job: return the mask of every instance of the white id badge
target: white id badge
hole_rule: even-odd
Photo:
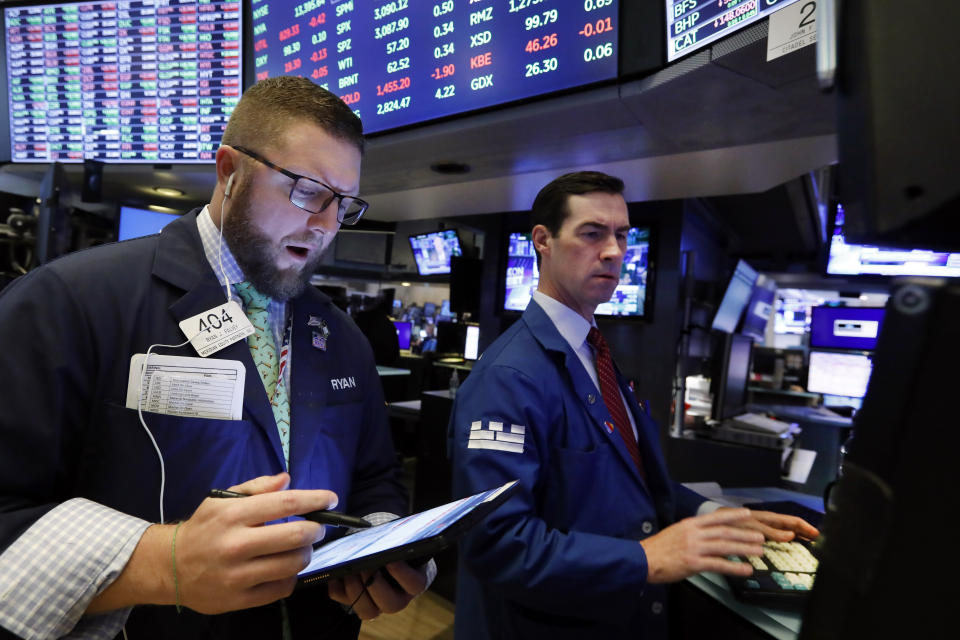
[[[240,306],[234,299],[226,303],[180,322],[179,326],[201,357],[205,357],[218,351],[254,333],[255,329]]]

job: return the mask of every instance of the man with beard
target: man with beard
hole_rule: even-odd
[[[324,526],[295,517],[312,510],[335,508],[380,523],[406,510],[372,352],[361,333],[325,295],[308,286],[309,277],[342,224],[356,223],[368,205],[357,197],[363,142],[361,121],[335,96],[304,79],[283,77],[262,81],[246,92],[235,109],[216,156],[216,184],[210,204],[171,223],[161,234],[72,254],[27,274],[0,296],[0,366],[7,374],[0,398],[0,628],[18,636],[112,638],[123,630],[129,638],[294,638],[305,637],[356,638],[361,619],[401,609],[428,586],[428,570],[401,563],[330,583],[328,587],[293,591],[297,573],[308,564],[312,545],[324,537]],[[139,386],[150,379],[130,357],[183,356],[185,366],[204,367],[195,338],[209,327],[241,326],[252,323],[247,340],[217,342],[214,357],[245,369],[241,419],[208,418],[174,406],[140,415]],[[205,497],[215,486],[251,495],[238,501]]]

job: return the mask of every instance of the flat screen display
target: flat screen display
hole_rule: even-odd
[[[712,324],[712,329],[729,333],[735,332],[741,316],[750,300],[754,290],[754,286],[760,274],[744,261],[740,260],[737,265],[723,296]]]
[[[398,338],[399,348],[403,350],[410,350],[412,326],[412,323],[407,321],[394,321],[393,323],[396,329]]]
[[[475,360],[478,358],[479,342],[479,325],[467,325],[466,330],[466,335],[464,349],[464,358],[467,360]]]
[[[341,97],[362,119],[367,134],[615,78],[617,73],[619,26],[619,0],[579,0],[573,3],[556,0],[379,0],[373,3],[360,0],[285,2],[277,0],[251,0],[256,81],[279,75],[297,75],[309,78]]]
[[[812,309],[810,329],[810,346],[815,348],[869,350],[875,349],[878,337],[883,325],[884,309],[871,307],[841,307],[817,306]]]
[[[811,392],[847,397],[862,398],[866,392],[872,370],[872,361],[868,356],[861,354],[840,353],[820,351],[810,351],[807,390]]]
[[[436,232],[412,236],[409,239],[419,275],[450,274],[450,257],[462,255],[458,234],[456,230],[446,230]]]
[[[827,273],[833,275],[917,276],[960,277],[960,253],[948,253],[914,249],[882,247],[846,243],[844,236],[844,227],[845,213],[842,205],[837,205],[828,256]]]
[[[524,311],[538,285],[539,273],[536,254],[530,233],[511,233],[509,237],[505,283],[504,309],[511,311]]]
[[[118,229],[118,240],[122,241],[128,239],[160,233],[165,226],[177,218],[180,214],[175,214],[123,206],[120,210]]]
[[[749,301],[747,305],[742,327],[740,332],[759,341],[764,340],[767,325],[773,312],[775,289],[764,286],[758,283],[754,287]]]
[[[627,246],[621,270],[619,283],[609,301],[598,305],[595,315],[643,317],[646,313],[647,291],[650,267],[650,228],[631,227],[627,234]],[[505,280],[504,310],[521,311],[525,310],[539,282],[539,274],[535,251],[530,233],[511,233],[509,239]]]
[[[666,0],[667,24],[668,61],[672,61],[743,28],[796,1],[791,0]]]
[[[112,2],[82,2],[4,7],[11,155],[13,162],[81,162],[87,158],[108,162],[150,163],[165,162],[187,163],[212,162],[230,113],[241,95],[241,3],[194,0],[119,0]]]

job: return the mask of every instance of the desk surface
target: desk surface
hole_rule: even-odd
[[[722,575],[710,572],[706,572],[687,578],[688,582],[773,637],[779,640],[794,640],[799,633],[802,620],[800,613],[745,603],[737,599],[730,590],[726,580]],[[819,511],[823,512],[823,500],[817,497],[774,487],[722,488],[722,495],[705,495],[712,492],[709,482],[688,486],[706,497],[727,503],[731,506],[741,506],[756,502],[790,500]]]
[[[747,408],[756,411],[772,413],[782,420],[803,422],[827,426],[842,427],[852,427],[852,418],[845,417],[824,408],[818,408],[789,405],[758,403],[751,403]]]
[[[377,371],[380,376],[387,376],[410,375],[412,370],[407,369],[397,368],[377,365]]]

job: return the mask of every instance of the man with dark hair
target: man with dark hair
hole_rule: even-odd
[[[337,97],[305,79],[282,77],[256,83],[240,100],[216,155],[216,184],[209,205],[180,217],[157,235],[67,255],[19,279],[0,296],[0,369],[16,373],[0,393],[0,636],[111,638],[123,631],[128,638],[305,638],[356,638],[361,619],[401,609],[428,585],[428,571],[397,562],[382,571],[333,581],[328,588],[294,589],[298,573],[310,560],[313,544],[324,538],[324,526],[295,516],[334,507],[379,524],[405,511],[406,505],[371,349],[355,325],[326,296],[308,285],[311,274],[342,224],[354,224],[368,207],[357,195],[363,146],[361,122]],[[211,384],[218,379],[194,348],[208,327],[245,325],[253,332],[246,340],[218,338],[216,360],[246,372],[232,383],[242,394],[242,411],[213,417],[192,407],[200,391],[181,372],[198,369]],[[167,406],[147,409],[167,379],[187,389]],[[205,497],[211,488],[229,488],[251,496],[236,501]],[[178,366],[160,375],[160,356],[181,356]]]
[[[630,225],[621,180],[594,171],[564,175],[542,189],[534,204],[532,240],[541,260],[539,286],[523,316],[487,349],[457,394],[448,431],[455,496],[463,496],[519,478],[520,491],[467,535],[459,550],[456,628],[457,640],[600,638],[607,640],[666,637],[666,584],[706,570],[743,576],[751,567],[725,558],[734,554],[760,555],[764,536],[777,540],[817,536],[817,530],[798,518],[765,512],[720,508],[669,479],[659,445],[657,427],[641,409],[613,363],[607,345],[595,325],[594,309],[610,298],[618,282]]]

